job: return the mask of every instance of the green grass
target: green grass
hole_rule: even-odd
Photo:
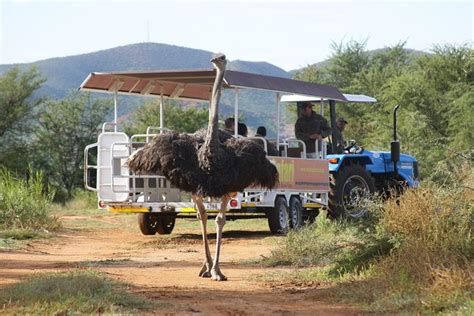
[[[104,313],[137,314],[147,311],[153,311],[167,304],[154,302],[130,293],[132,289],[127,283],[115,281],[103,274],[89,270],[78,270],[67,272],[35,275],[20,283],[10,285],[0,290],[0,313],[5,314],[78,314],[100,314]]]
[[[0,169],[0,230],[17,229],[32,230],[45,229],[50,231],[59,228],[60,224],[58,220],[50,214],[54,191],[50,188],[44,185],[43,176],[41,172],[34,172],[30,169],[30,174],[28,179],[17,178],[9,171],[5,169]]]
[[[474,296],[474,276],[472,223],[474,218],[474,206],[472,193],[464,183],[459,182],[459,186],[442,187],[430,185],[414,190],[410,190],[397,200],[377,201],[370,205],[372,212],[371,219],[365,223],[331,222],[321,215],[314,224],[288,234],[268,258],[263,258],[262,263],[272,266],[290,265],[294,270],[284,273],[261,275],[260,280],[276,285],[323,285],[324,289],[320,294],[329,297],[334,301],[355,304],[361,309],[379,313],[418,313],[465,314],[474,313],[472,301]]]

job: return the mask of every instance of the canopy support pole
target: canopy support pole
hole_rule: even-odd
[[[117,106],[118,108],[117,99],[118,94],[117,92],[117,88],[114,92],[114,132],[117,132]]]
[[[280,124],[280,93],[278,92],[277,91],[276,96],[277,109],[277,113],[276,138],[276,142],[277,148],[279,151],[280,145],[280,134],[279,130]]]
[[[163,111],[163,104],[164,100],[163,93],[163,85],[160,85],[160,134],[163,133],[164,122]]]
[[[235,98],[234,115],[234,136],[237,137],[238,133],[238,118],[239,96],[239,89],[236,89],[235,92]]]

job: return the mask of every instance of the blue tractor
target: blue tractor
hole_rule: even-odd
[[[393,139],[390,152],[376,151],[371,151],[358,146],[351,141],[341,154],[328,154],[331,189],[329,196],[329,214],[334,218],[344,217],[351,218],[358,218],[364,215],[367,211],[357,203],[368,193],[372,194],[376,192],[384,196],[401,193],[404,189],[418,186],[419,180],[418,164],[415,157],[400,153],[400,143],[397,138],[396,128],[397,124],[396,116],[399,105],[393,109]],[[333,140],[336,126],[335,103],[330,101],[330,115]],[[335,142],[329,145],[332,152],[336,152]],[[352,96],[346,96],[350,100]]]
[[[328,153],[327,158],[329,163],[330,181],[330,188],[328,206],[328,213],[333,218],[359,218],[365,215],[367,211],[360,202],[370,195],[376,193],[386,197],[395,194],[399,194],[407,188],[417,187],[419,183],[418,163],[415,157],[400,153],[400,144],[397,138],[396,128],[397,124],[396,116],[399,105],[393,108],[393,138],[390,151],[371,151],[357,145],[354,141],[350,141],[341,153],[335,153],[338,151],[334,142],[328,144]],[[343,94],[350,103],[376,103],[374,98],[362,95]],[[330,123],[332,131],[332,139],[335,139],[336,127],[336,102],[328,99],[330,112]],[[322,101],[306,98],[297,100],[293,95],[291,99],[287,97],[287,101],[297,101],[298,109],[300,109],[304,101],[320,102]]]

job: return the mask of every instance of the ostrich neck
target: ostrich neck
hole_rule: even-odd
[[[209,113],[209,120],[204,147],[206,151],[210,154],[214,153],[217,149],[218,139],[217,130],[218,132],[218,106],[221,93],[221,88],[224,76],[225,69],[221,69],[220,67],[216,67],[216,76],[212,92]]]

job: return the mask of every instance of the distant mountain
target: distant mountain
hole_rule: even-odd
[[[39,91],[38,95],[53,98],[62,98],[72,90],[77,90],[89,73],[95,72],[163,70],[188,69],[212,69],[211,60],[213,53],[209,51],[156,43],[138,43],[79,55],[47,59],[25,64],[17,64],[18,66],[26,68],[33,66],[37,66],[43,77],[47,80]],[[266,93],[258,91],[241,93],[242,114],[248,121],[249,126],[261,124],[265,117],[257,114],[263,107],[274,101],[274,97]],[[281,68],[266,62],[252,62],[240,60],[229,61],[228,69],[288,78],[292,78],[290,74]],[[119,115],[127,115],[144,100],[134,97],[120,97]],[[223,111],[227,115],[232,115],[233,95],[227,92],[223,99]],[[0,65],[0,75],[16,65],[10,64],[6,65]],[[106,96],[102,94],[95,94],[101,97]]]
[[[154,43],[138,43],[79,55],[47,59],[26,64],[19,64],[20,67],[28,67],[36,65],[47,80],[40,92],[51,97],[63,98],[71,89],[77,89],[89,73],[96,72],[162,70],[185,69],[211,69],[212,52],[170,45]],[[282,69],[266,62],[250,62],[238,60],[234,62],[230,61],[229,69],[237,70],[290,78],[291,75]],[[0,75],[15,65],[10,64],[8,65],[0,65]]]

